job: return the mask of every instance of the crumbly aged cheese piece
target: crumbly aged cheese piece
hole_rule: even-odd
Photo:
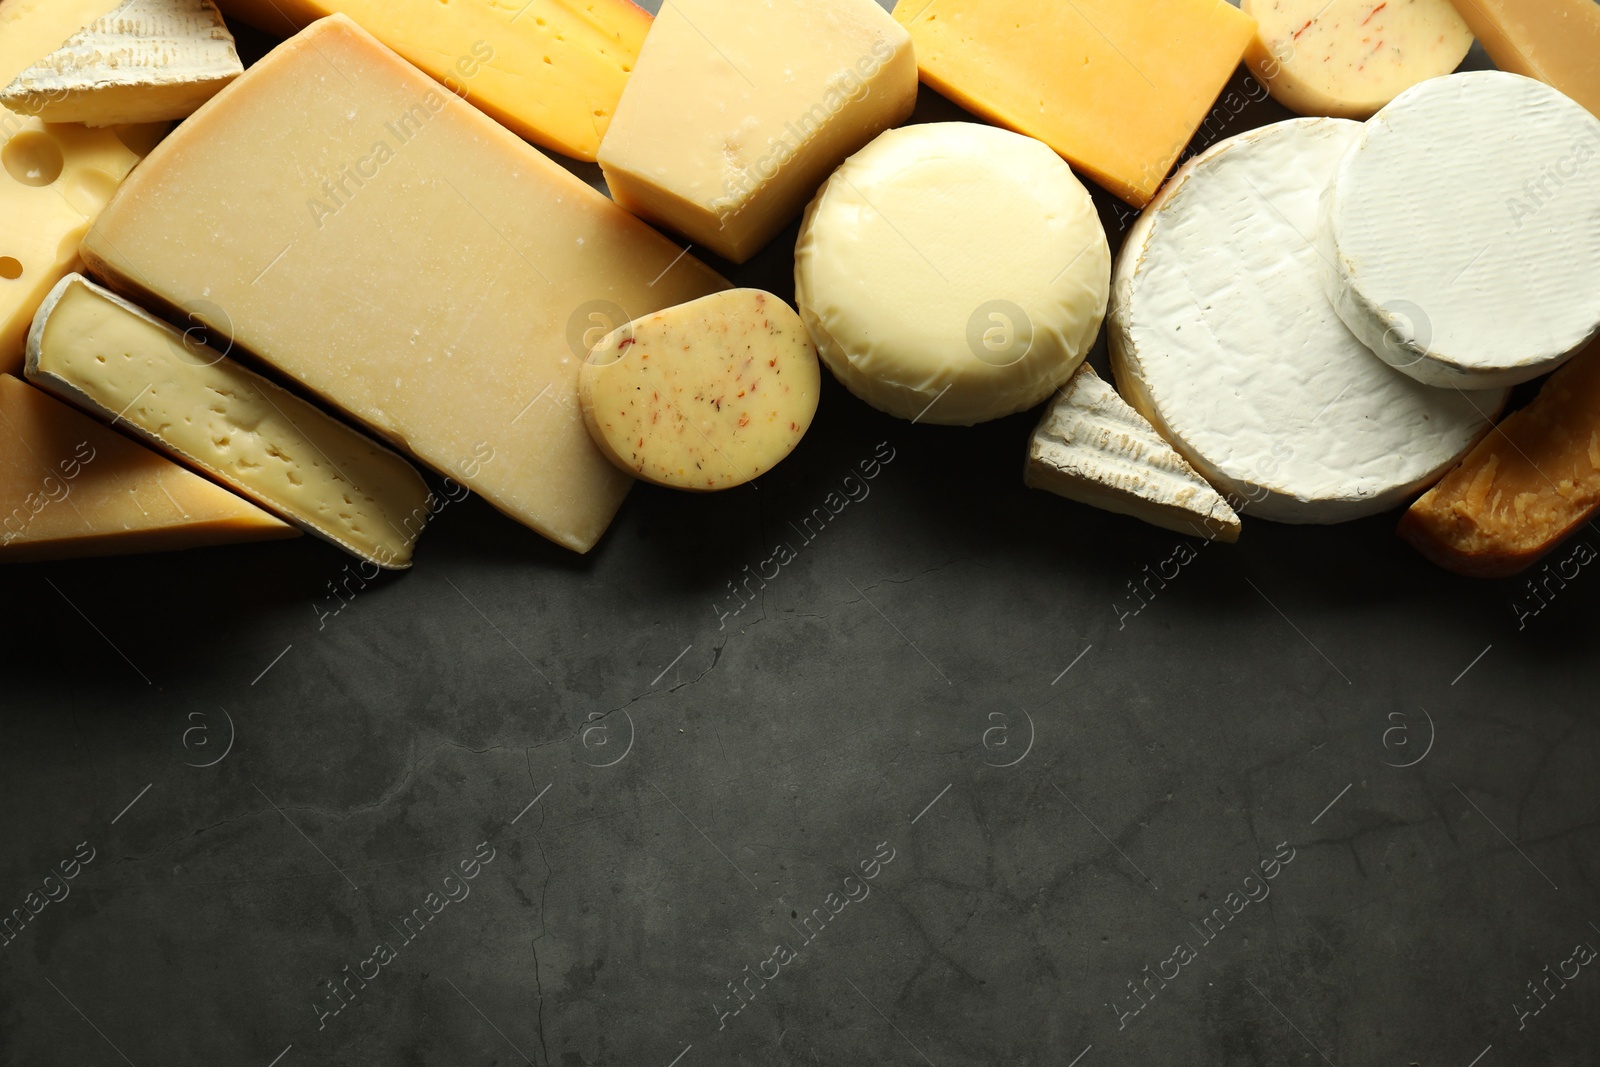
[[[1254,20],[1222,0],[899,0],[893,14],[911,32],[923,81],[976,114],[1044,141],[1110,192],[1142,208],[1160,186],[1234,72],[1255,31]]]
[[[25,340],[35,311],[54,285],[78,266],[79,243],[98,214],[139,159],[111,130],[91,130],[77,125],[50,125],[0,109],[0,372],[21,373]]]
[[[126,0],[118,7],[89,24],[14,78],[0,93],[0,105],[53,122],[77,122],[92,126],[162,122],[186,117],[243,71],[231,34],[211,0]]]
[[[1398,526],[1400,535],[1436,564],[1462,575],[1487,578],[1507,577],[1526,569],[1588,521],[1600,510],[1600,341],[1557,371],[1542,387],[1537,397],[1527,406],[1510,415],[1468,455],[1462,463],[1409,509]]]
[[[616,202],[735,262],[744,262],[787,225],[836,166],[879,133],[909,117],[917,97],[917,68],[909,34],[872,0],[673,0],[662,7],[598,154],[607,183]]]
[[[1500,70],[1531,77],[1550,84],[1600,117],[1600,29],[1600,7],[1592,0],[1455,0],[1456,8]]]
[[[1514,74],[1479,70],[1432,80],[1405,92],[1378,114],[1343,158],[1327,191],[1319,229],[1325,291],[1347,326],[1384,360],[1422,382],[1471,390],[1513,385],[1547,373],[1585,346],[1600,330],[1600,126],[1600,120],[1546,85]]]
[[[1381,363],[1343,326],[1320,290],[1318,250],[1310,243],[1324,186],[1363,127],[1346,119],[1306,118],[1270,125],[1221,142],[1184,165],[1130,231],[1117,263],[1108,332],[1115,376],[1122,393],[1215,487],[1237,500],[1244,514],[1290,523],[1335,523],[1386,511],[1436,479],[1476,442],[1506,401],[1504,390],[1472,395],[1425,386]]]
[[[894,416],[937,424],[972,425],[1036,406],[1069,378],[1094,342],[1105,314],[1111,253],[1091,197],[1066,164],[1038,140],[980,124],[956,122],[915,125],[885,132],[841,166],[818,193],[806,211],[796,251],[795,271],[798,309],[830,370],[860,399]]]
[[[586,552],[605,531],[632,482],[599,452],[584,425],[577,397],[578,369],[592,342],[626,321],[727,287],[713,271],[475,109],[444,91],[345,17],[333,15],[273,51],[172,134],[134,174],[82,244],[94,274],[148,306],[182,309],[438,471],[451,475],[503,511],[565,547]]]
[[[723,490],[752,481],[789,455],[808,429],[816,412],[820,391],[820,368],[814,347],[799,316],[777,296],[759,290],[739,289],[718,293],[636,320],[607,335],[594,347],[580,373],[580,397],[589,431],[603,452],[622,469],[654,484],[695,491]]]
[[[362,558],[389,569],[405,569],[431,510],[428,485],[404,459],[339,423],[305,401],[80,276],[71,274],[46,298],[29,337],[27,380],[118,424],[290,522]]]
[[[1237,541],[1242,527],[1235,510],[1086,362],[1054,398],[1031,438],[1024,474],[1025,485],[1174,531],[1230,543]]]
[[[1365,119],[1406,89],[1426,79],[1448,75],[1458,67],[1471,48],[1474,36],[1448,0],[1284,0],[1242,0],[1241,9],[1258,21],[1257,33],[1245,56],[1250,68],[1277,100],[1296,113]]]
[[[296,537],[299,531],[246,501],[10,375],[0,373],[0,563],[158,551]]]
[[[627,0],[227,0],[217,0],[226,15],[284,37],[325,16],[337,13],[347,15],[411,62],[511,130],[541,146],[592,163],[653,21],[649,13]]]

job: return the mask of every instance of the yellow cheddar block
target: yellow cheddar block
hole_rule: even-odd
[[[650,14],[627,0],[217,0],[224,14],[283,37],[333,13],[347,15],[390,48],[521,136],[541,146],[592,163],[653,21]]]
[[[923,81],[978,115],[1043,141],[1109,191],[1136,207],[1143,207],[1157,191],[1230,78],[1255,35],[1255,20],[1221,0],[901,0],[893,14],[911,33]]]
[[[1452,0],[1459,14],[1475,34],[1499,69],[1533,78],[1549,84],[1600,117],[1600,6],[1592,0]]]

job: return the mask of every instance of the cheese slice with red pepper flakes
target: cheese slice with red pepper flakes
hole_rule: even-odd
[[[816,351],[798,314],[777,296],[751,288],[722,292],[652,314],[613,331],[595,345],[580,372],[579,393],[587,427],[602,452],[620,468],[641,479],[666,487],[705,492],[727,489],[752,481],[789,455],[809,428],[819,403],[820,369]]]

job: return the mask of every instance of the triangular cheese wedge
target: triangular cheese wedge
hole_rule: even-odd
[[[1236,542],[1241,530],[1241,520],[1221,495],[1085,362],[1055,397],[1032,437],[1024,479],[1028,486],[1047,490],[1067,498],[1177,532],[1225,542]]]
[[[91,126],[182,120],[243,71],[231,34],[212,0],[126,0],[80,29],[56,49],[33,63],[0,92],[0,105],[51,122],[76,122]]]
[[[12,376],[0,374],[0,563],[168,550],[300,536],[299,531],[240,498]]]

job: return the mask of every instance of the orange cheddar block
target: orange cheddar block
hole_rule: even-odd
[[[1452,0],[1456,9],[1500,69],[1548,83],[1600,118],[1600,6],[1593,0]]]

